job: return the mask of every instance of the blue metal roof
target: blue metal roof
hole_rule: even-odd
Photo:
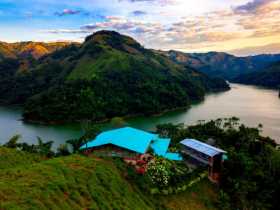
[[[176,153],[167,153],[169,146],[171,140],[167,138],[161,138],[156,134],[154,134],[137,129],[129,127],[120,128],[104,132],[100,134],[93,140],[83,145],[80,149],[84,149],[96,147],[111,144],[142,154],[146,153],[149,147],[151,147],[156,155],[162,156],[168,159],[173,160],[182,160],[181,156]]]
[[[223,150],[212,146],[197,140],[193,139],[186,139],[180,142],[180,143],[188,147],[200,152],[209,156],[212,157],[220,153],[225,153],[227,152]]]
[[[151,143],[151,147],[154,151],[155,154],[162,156],[164,156],[168,150],[169,146],[171,140],[166,138],[160,138],[153,140]]]
[[[170,160],[179,161],[183,160],[182,156],[178,153],[167,153],[163,156],[166,158]]]
[[[112,144],[123,148],[137,152],[142,154],[146,152],[150,144],[153,139],[157,139],[157,135],[140,130],[129,127],[125,127],[123,128],[117,129],[104,132],[99,135],[93,140],[82,146],[80,149],[84,149],[89,148],[96,147],[108,144]]]

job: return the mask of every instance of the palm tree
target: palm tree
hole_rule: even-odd
[[[53,156],[54,153],[53,152],[51,149],[52,147],[53,141],[49,141],[44,143],[42,139],[39,137],[37,137],[38,145],[36,145],[37,147],[37,152],[42,155],[49,156],[47,157]]]
[[[60,156],[66,156],[70,154],[68,147],[68,145],[66,144],[61,144],[57,149],[57,154],[55,155]]]
[[[71,139],[66,141],[67,143],[71,145],[72,149],[72,152],[75,153],[78,151],[79,151],[79,149],[83,144],[83,142],[81,138],[77,139]]]
[[[4,144],[5,147],[12,148],[16,148],[18,146],[18,142],[21,137],[22,136],[18,134],[16,135],[15,135],[11,138],[10,138],[8,142]]]
[[[71,145],[73,153],[74,153],[78,152],[81,146],[85,144],[89,141],[94,139],[100,132],[101,131],[100,126],[95,125],[90,123],[91,122],[86,121],[82,123],[81,126],[84,133],[80,138],[67,140],[66,142]]]

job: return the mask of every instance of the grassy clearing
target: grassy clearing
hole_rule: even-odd
[[[117,69],[121,71],[125,71],[125,70],[129,69],[129,55],[123,54],[115,50],[107,51],[109,50],[104,50],[104,53],[98,57],[99,58],[94,59],[89,56],[86,56],[81,59],[75,68],[70,74],[68,77],[69,80],[73,80],[82,79],[88,80],[97,79],[99,75],[100,77],[100,72],[102,72],[113,69]]]

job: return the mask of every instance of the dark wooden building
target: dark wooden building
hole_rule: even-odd
[[[225,155],[226,151],[223,150],[212,146],[197,140],[193,139],[186,139],[182,141],[181,142],[181,153],[190,160],[192,160],[198,164],[208,166],[208,172],[209,172],[208,176],[211,181],[216,183],[219,182],[220,174],[222,165]]]

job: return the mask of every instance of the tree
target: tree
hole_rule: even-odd
[[[24,142],[24,143],[19,144],[18,147],[23,151],[25,151],[31,153],[37,153],[37,149],[36,145],[32,144],[30,145]]]
[[[101,131],[101,127],[99,125],[93,124],[89,121],[86,121],[82,122],[81,126],[84,134],[80,137],[82,143],[86,143],[89,140],[93,140]]]
[[[15,148],[19,145],[18,144],[19,139],[20,141],[21,135],[18,134],[12,137],[12,138],[8,140],[8,142],[3,145],[6,147],[11,148]]]
[[[171,123],[166,123],[168,124],[161,124],[156,126],[156,132],[162,137],[175,137],[176,134],[178,134],[179,130],[183,128],[184,125],[182,124],[177,124],[175,125]]]
[[[49,141],[44,143],[42,139],[39,137],[37,137],[38,144],[36,145],[37,153],[42,154],[40,155],[44,155],[48,157],[52,157],[54,154],[55,153],[51,150],[53,142],[54,141]]]
[[[113,119],[112,117],[110,124],[111,122],[111,125],[115,128],[119,128],[125,126],[126,123],[124,119],[120,117],[114,117]]]
[[[56,157],[57,156],[66,156],[71,154],[68,148],[68,145],[66,144],[61,144],[57,149]]]
[[[67,143],[71,145],[72,149],[73,154],[74,153],[78,152],[80,148],[84,143],[83,139],[79,138],[75,139],[71,139],[66,141]]]
[[[94,139],[100,132],[101,131],[100,126],[89,123],[91,122],[86,121],[82,123],[82,129],[84,133],[80,138],[67,140],[66,142],[71,145],[72,149],[72,152],[75,153],[79,151],[81,146],[85,144],[89,141]]]

